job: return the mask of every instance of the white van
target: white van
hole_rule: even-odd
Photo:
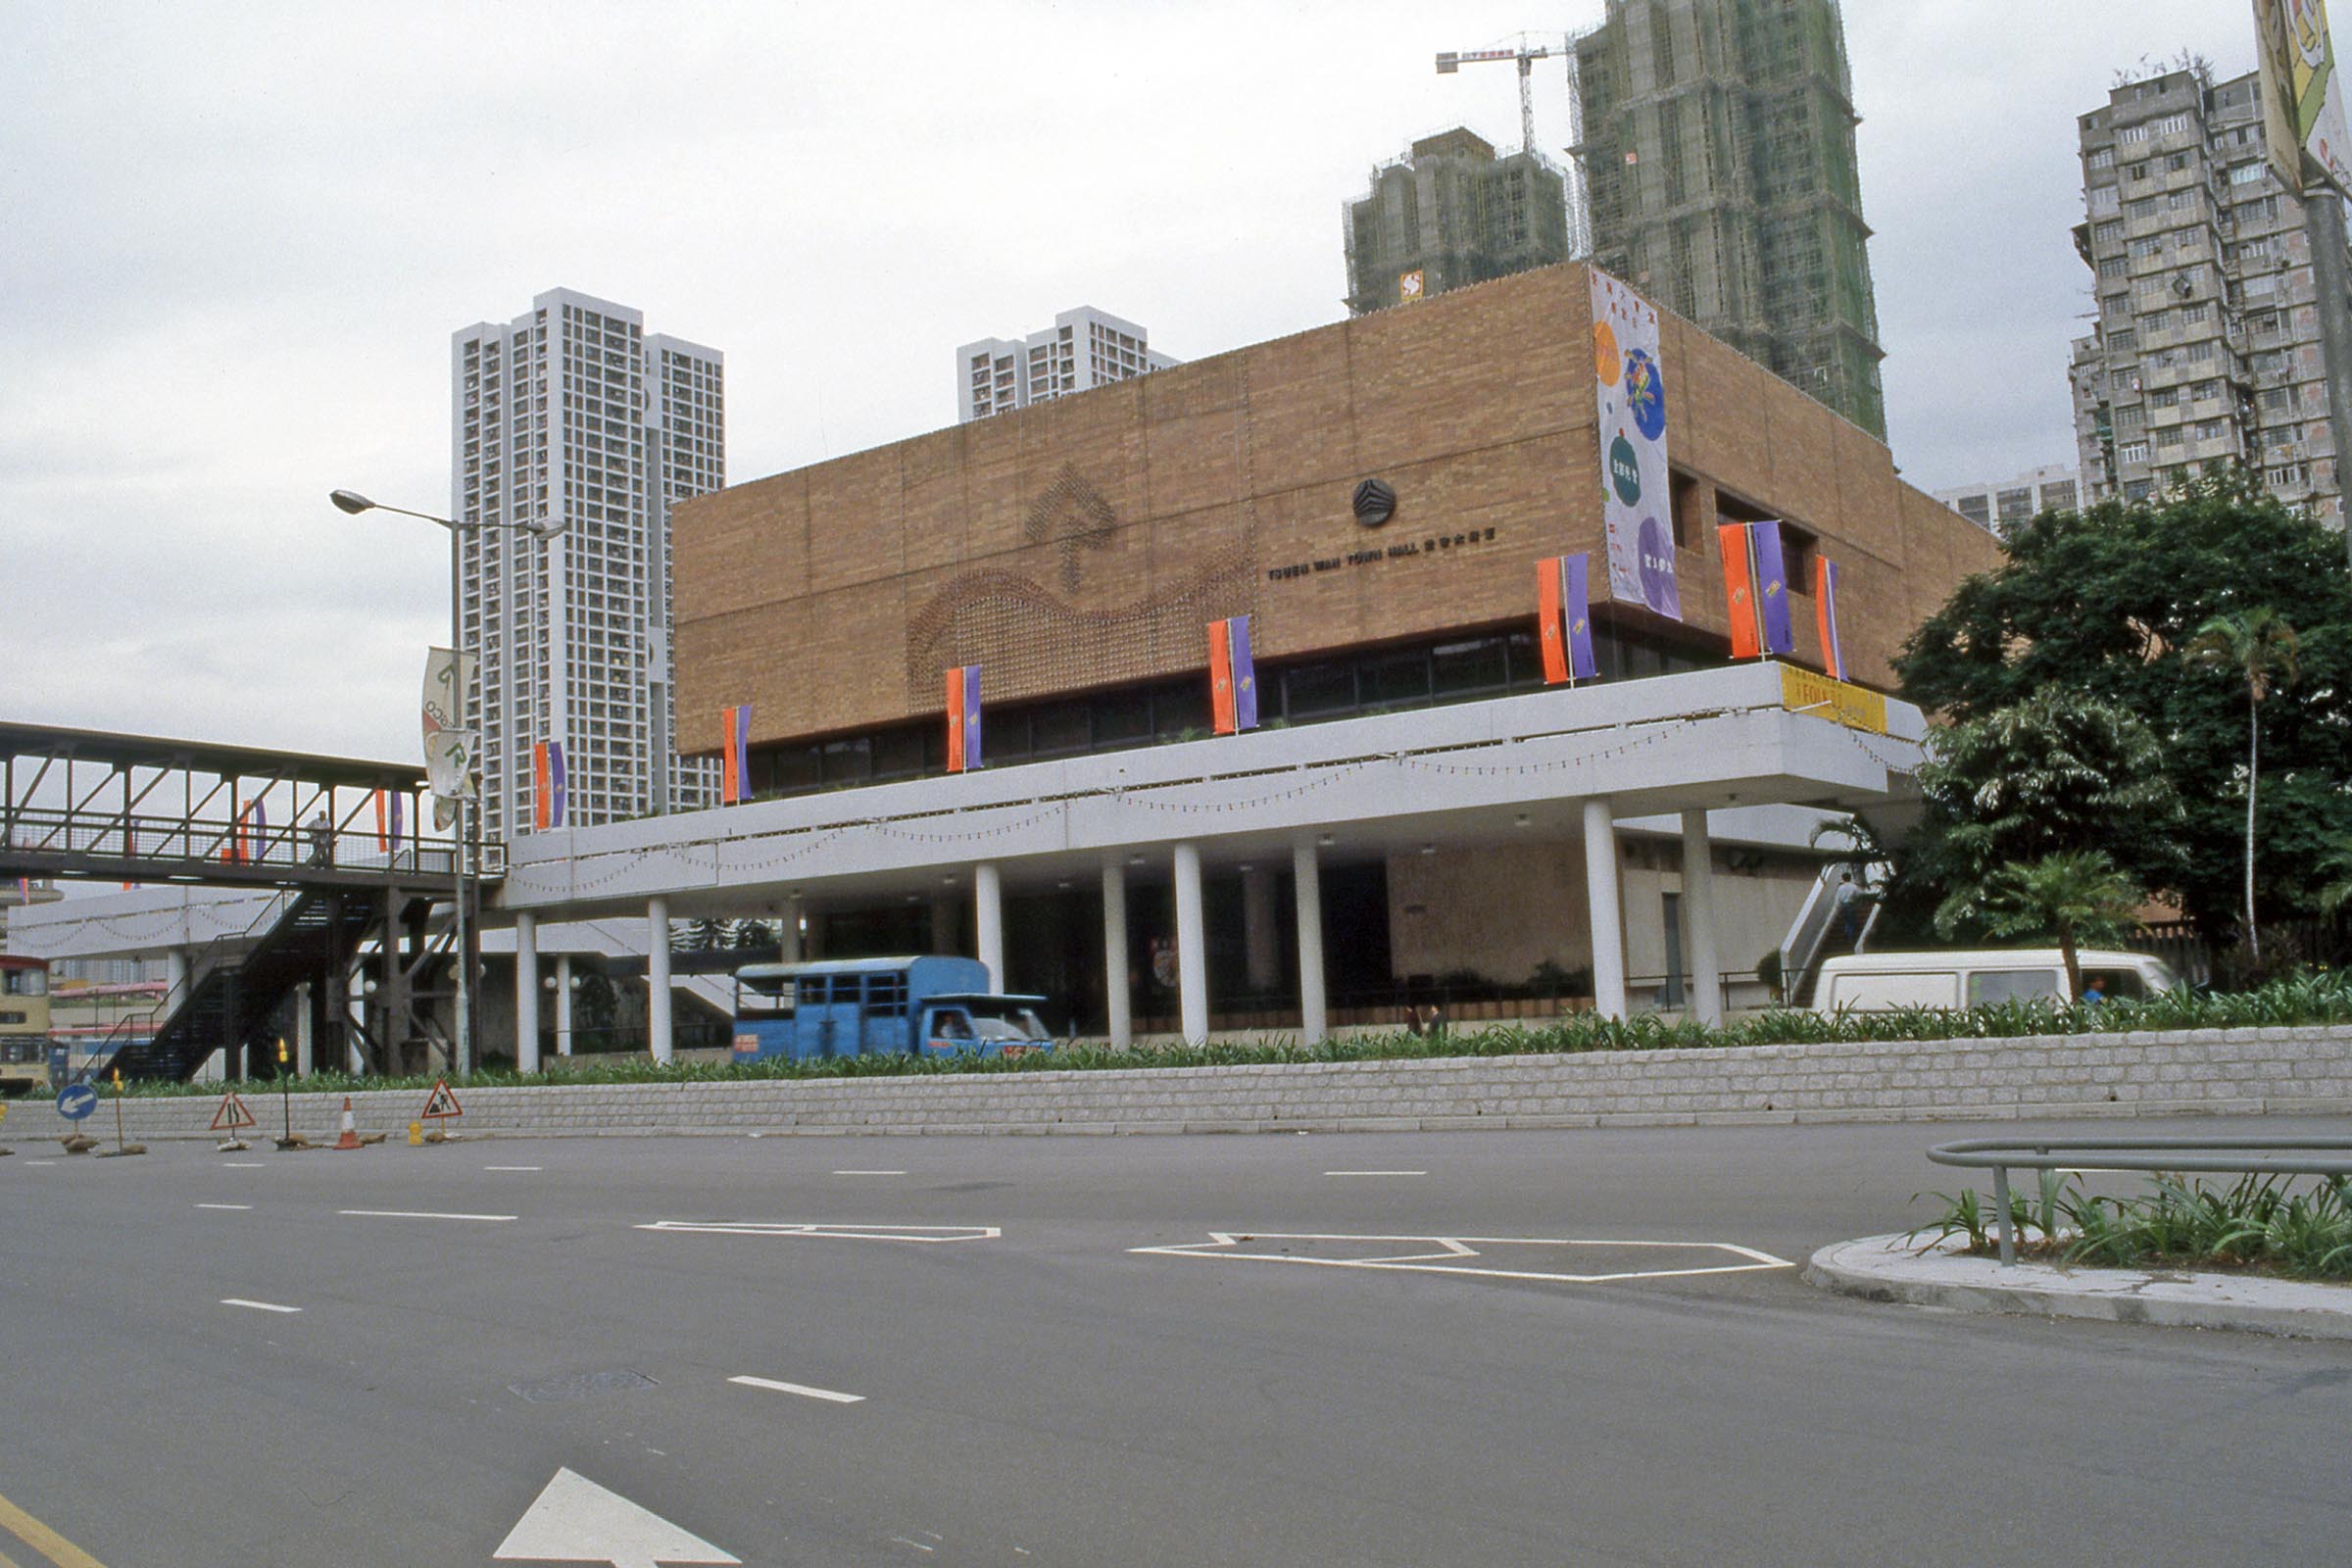
[[[1812,1010],[1824,1013],[1880,1011],[1910,1007],[1957,1008],[2021,1000],[2062,1001],[2066,995],[2065,964],[2058,948],[2003,951],[1991,950],[1868,954],[1834,957],[1823,962],[1815,987]],[[2180,982],[2164,961],[2144,954],[2079,949],[2077,956],[2085,991],[2095,978],[2109,1000],[2137,999],[2177,988]]]

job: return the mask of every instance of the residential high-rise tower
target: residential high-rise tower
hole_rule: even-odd
[[[2074,232],[2078,250],[2093,274],[2097,325],[2074,345],[2070,369],[2080,460],[2087,500],[2145,498],[2212,464],[2244,464],[2278,496],[2330,521],[2343,515],[2302,198],[2281,188],[2266,159],[2258,77],[2251,74],[2216,82],[2202,66],[2161,73],[2114,87],[2106,103],[2078,121],[2086,217]]]
[[[1358,315],[1571,259],[1569,213],[1561,172],[1541,155],[1524,151],[1498,157],[1491,144],[1464,127],[1413,142],[1406,155],[1374,169],[1368,195],[1346,204],[1344,217],[1349,310]]]
[[[987,339],[957,348],[958,423],[971,421],[1181,364],[1149,348],[1146,328],[1089,306],[1057,314],[1054,325],[1022,340]]]
[[[1849,71],[1837,0],[1609,0],[1604,22],[1575,40],[1594,263],[1742,352],[1883,440],[1886,434],[1877,318],[1859,189]]]
[[[671,619],[669,508],[674,501],[724,485],[723,360],[718,351],[644,331],[640,312],[562,288],[536,297],[531,311],[504,325],[482,322],[453,337],[453,516],[458,519],[457,624],[476,662],[466,712],[480,739],[483,835],[503,839],[533,828],[535,745],[561,743],[565,775],[565,825],[582,826],[716,802],[716,768],[708,760],[676,758],[669,629]],[[504,522],[561,526],[551,537],[492,524]]]

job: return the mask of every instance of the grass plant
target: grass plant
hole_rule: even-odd
[[[2074,1178],[2061,1184],[2054,1173],[2044,1171],[2037,1200],[2012,1193],[2011,1211],[2020,1258],[2106,1268],[2252,1271],[2307,1280],[2352,1283],[2352,1180],[2342,1176],[2303,1178],[2249,1174],[2224,1185],[2155,1172],[2140,1195],[2118,1197],[2085,1193]],[[1998,1253],[1993,1213],[1989,1202],[1971,1189],[1933,1197],[1944,1205],[1940,1215],[1910,1232],[1907,1239],[1937,1243],[1958,1237],[1972,1256]]]

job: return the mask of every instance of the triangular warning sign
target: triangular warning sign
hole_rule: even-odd
[[[211,1125],[213,1131],[234,1131],[256,1125],[256,1119],[235,1092],[231,1091],[223,1095]]]
[[[463,1109],[445,1079],[439,1079],[436,1083],[421,1113],[421,1119],[436,1119],[464,1115]]]

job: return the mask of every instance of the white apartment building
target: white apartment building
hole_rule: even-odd
[[[2076,511],[2082,505],[2079,469],[2068,466],[2042,466],[2003,479],[1964,485],[1932,492],[1935,498],[1988,532],[2004,538],[2013,526],[2046,511]]]
[[[480,736],[484,836],[510,840],[533,829],[533,745],[560,741],[566,769],[566,826],[584,826],[716,803],[716,764],[676,757],[671,669],[670,504],[724,485],[723,358],[716,350],[643,330],[641,312],[563,288],[538,295],[530,312],[503,325],[484,321],[456,332],[453,342],[452,515],[466,525],[457,535],[457,620],[464,646],[477,654],[466,716]],[[563,527],[546,539],[501,522]]]
[[[2211,463],[2244,463],[2276,496],[2332,523],[2341,519],[2341,496],[2328,407],[2326,373],[2301,197],[2281,189],[2266,159],[2258,80],[2252,74],[2217,82],[2202,69],[2171,71],[2114,87],[2107,103],[2078,121],[2087,219],[2074,231],[2078,251],[2092,270],[2098,326],[2074,344],[2070,370],[2084,502],[2139,499],[2164,490]]]
[[[1149,350],[1146,328],[1089,306],[1057,314],[1054,325],[1021,340],[989,339],[963,345],[956,351],[958,422],[970,421],[1175,366],[1182,362]]]

